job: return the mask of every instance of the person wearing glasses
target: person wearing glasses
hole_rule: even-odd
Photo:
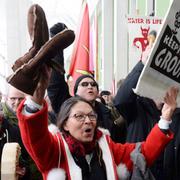
[[[22,139],[26,148],[36,163],[43,176],[43,180],[65,179],[70,180],[93,180],[115,180],[128,178],[133,169],[133,155],[136,148],[136,143],[129,143],[125,144],[115,143],[110,137],[110,136],[99,129],[97,118],[97,114],[92,103],[79,96],[72,97],[66,100],[62,105],[58,115],[57,124],[60,131],[53,135],[53,134],[48,131],[48,107],[46,102],[44,99],[45,92],[49,82],[51,70],[47,65],[44,65],[44,70],[42,71],[41,78],[34,94],[31,98],[22,102],[18,108],[17,113]],[[165,103],[162,109],[161,119],[159,121],[154,127],[147,138],[147,140],[141,143],[141,149],[138,155],[138,157],[142,156],[140,166],[144,163],[150,166],[157,158],[160,153],[165,147],[169,141],[173,138],[173,133],[168,129],[171,122],[171,117],[176,107],[176,100],[178,92],[178,88],[172,87],[167,92],[164,98]],[[85,83],[94,87],[95,83],[89,79],[84,79],[79,82],[79,91],[85,91],[82,87]],[[91,97],[93,93],[89,93],[89,100]]]
[[[81,75],[76,81],[74,87],[74,96],[79,96],[85,99],[93,105],[97,114],[98,114],[98,118],[97,122],[99,126],[110,132],[112,139],[116,141],[117,142],[121,138],[117,136],[117,132],[112,129],[114,129],[114,125],[111,117],[111,113],[109,109],[103,104],[95,100],[98,96],[99,92],[99,88],[97,83],[94,78],[90,75]],[[52,69],[51,79],[47,90],[49,99],[50,99],[52,107],[55,113],[58,114],[59,111],[61,106],[64,101],[71,97],[70,93],[69,92],[69,88],[66,81],[65,80],[64,75],[60,74],[60,73],[53,70]],[[59,64],[57,56],[54,60]],[[59,59],[63,58],[64,57],[59,57]]]
[[[95,101],[98,96],[99,92],[99,88],[97,83],[94,78],[90,75],[82,75],[76,80],[75,85],[73,91],[74,96],[78,96],[82,97],[92,104],[94,106],[95,110],[98,115],[98,119],[97,121],[99,126],[100,126],[106,130],[106,129],[110,132],[112,139],[118,142],[119,138],[116,131],[114,131],[114,124],[111,117],[111,113],[109,109],[104,105],[102,103]],[[52,72],[50,82],[48,88],[47,87],[48,96],[50,100],[53,110],[57,116],[57,113],[58,115],[61,106],[64,101],[71,97],[70,90],[70,89],[65,79],[65,76],[59,72],[56,71],[52,69]],[[50,32],[51,36],[53,36],[60,32],[65,28],[67,27],[62,23],[57,23],[50,28]],[[52,60],[64,67],[64,57],[63,50],[59,49],[56,56]]]
[[[0,127],[0,154],[2,157],[2,150],[5,144],[8,143],[15,142],[19,144],[21,148],[21,151],[20,164],[17,168],[16,170],[17,176],[18,174],[21,179],[26,179],[26,180],[30,179],[29,158],[30,158],[22,142],[21,135],[20,137],[20,132],[18,124],[18,120],[16,114],[17,108],[18,106],[25,97],[25,94],[12,86],[9,85],[8,87],[8,91],[4,101],[6,102],[0,102],[0,114],[1,118]]]
[[[121,141],[122,137],[119,136],[119,132],[116,130],[116,124],[114,124],[112,119],[111,112],[105,105],[95,100],[98,96],[99,92],[99,88],[97,83],[94,78],[90,75],[82,75],[76,80],[73,91],[74,96],[78,96],[82,97],[92,104],[93,105],[98,116],[97,122],[99,126],[103,128],[106,132],[108,130],[111,135],[112,139],[117,142]],[[57,113],[58,115],[61,106],[64,101],[71,97],[68,84],[67,83],[65,79],[65,76],[58,72],[54,70],[52,70],[51,78],[47,90],[48,94],[53,110],[57,116]],[[63,50],[59,50],[59,51],[56,56],[53,60],[57,63],[61,64],[62,67],[64,67],[64,59]],[[54,34],[63,30],[60,27],[58,32],[57,28],[55,33],[54,31]],[[52,28],[49,30],[52,31]],[[58,28],[58,26],[55,27]]]
[[[98,117],[97,122],[99,126],[110,133],[112,139],[116,142],[120,142],[123,138],[119,136],[119,132],[117,130],[117,125],[113,123],[113,117],[112,117],[110,109],[103,104],[95,100],[98,96],[99,92],[99,87],[97,83],[94,78],[90,75],[81,75],[76,81],[74,87],[74,96],[79,96],[85,99],[93,105],[96,113],[97,113]],[[50,83],[48,87],[48,95],[51,101],[52,106],[54,110],[54,112],[58,113],[61,106],[64,101],[71,97],[69,93],[67,84],[63,78],[62,75],[59,74],[53,70],[52,69],[52,74]],[[52,78],[53,75],[53,80]]]
[[[109,109],[103,104],[96,101],[96,99],[98,96],[99,92],[99,88],[97,83],[94,78],[90,75],[81,75],[76,81],[74,87],[74,94],[75,96],[79,96],[85,99],[93,105],[96,113],[98,114],[98,118],[97,122],[99,126],[108,130],[109,130],[110,133],[113,140],[117,141],[117,139],[114,139],[114,133],[112,132],[113,126],[113,124],[111,118],[111,113]]]

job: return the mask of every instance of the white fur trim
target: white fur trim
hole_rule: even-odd
[[[123,180],[127,180],[129,178],[130,174],[130,173],[127,168],[126,165],[121,163],[121,165],[120,163],[117,167],[117,172],[119,179]]]
[[[82,174],[81,169],[75,162],[69,149],[68,145],[65,140],[66,139],[62,138],[64,145],[66,153],[67,159],[69,170],[70,175],[71,179],[80,180],[82,180]]]
[[[50,170],[47,176],[47,180],[65,180],[66,176],[65,175],[65,171],[63,169],[57,168],[53,168],[55,169]]]
[[[115,174],[116,169],[114,169],[114,160],[112,159],[112,155],[108,144],[106,139],[106,135],[104,135],[100,138],[99,142],[99,146],[100,146],[102,151],[102,155],[106,168],[107,180],[114,180],[116,179]]]
[[[110,135],[110,134],[109,130],[101,127],[98,127],[98,128],[103,134],[111,136]]]
[[[53,135],[57,133],[58,132],[60,132],[57,126],[53,124],[49,124],[51,125],[48,125],[48,129]]]

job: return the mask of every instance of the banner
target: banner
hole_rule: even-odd
[[[142,72],[136,87],[134,91],[138,94],[142,96],[148,97],[154,99],[160,100],[164,97],[165,93],[170,86],[176,86],[180,88],[180,7],[180,0],[174,0],[169,8],[168,12],[162,26],[152,50],[148,60]],[[178,97],[178,107],[180,104],[180,94]]]
[[[69,70],[69,74],[73,79],[74,84],[76,80],[79,76],[86,74],[91,74],[89,67],[89,33],[90,29],[89,16],[88,4],[86,2],[83,14],[82,20],[78,34],[76,37],[75,42],[73,53]]]
[[[131,70],[140,59],[148,44],[148,34],[153,31],[158,32],[161,26],[163,21],[162,18],[157,17],[153,17],[147,16],[149,17],[139,16],[128,16],[127,18],[128,26],[129,44],[129,70]]]

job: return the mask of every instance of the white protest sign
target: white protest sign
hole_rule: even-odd
[[[168,12],[160,30],[157,38],[148,60],[142,72],[134,92],[142,96],[148,97],[153,99],[160,100],[164,97],[165,93],[170,86],[176,86],[180,88],[180,0],[174,0],[169,8]],[[180,106],[180,94],[179,92],[178,101],[178,106]]]
[[[148,44],[148,34],[153,31],[158,32],[162,24],[163,20],[163,19],[159,17],[145,16],[136,16],[128,15],[127,19],[128,27],[129,46],[129,70],[131,70],[140,59]]]

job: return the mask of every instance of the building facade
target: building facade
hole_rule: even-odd
[[[172,0],[98,0],[87,0],[89,8],[91,32],[92,32],[93,56],[95,72],[95,77],[99,84],[101,89],[111,90],[114,94],[116,91],[116,85],[119,80],[125,77],[139,59],[136,59],[128,53],[131,51],[129,41],[130,38],[128,20],[129,17],[137,19],[150,18],[163,19]],[[29,38],[28,35],[26,18],[28,9],[33,2],[29,0],[20,1],[22,0],[1,0],[0,5],[2,21],[0,29],[1,34],[0,39],[0,80],[1,84],[4,83],[5,79],[11,72],[11,66],[15,60],[26,52],[30,46]],[[0,91],[5,91],[2,85]],[[50,13],[54,13],[52,9]],[[57,17],[57,14],[53,15]],[[70,60],[69,56],[68,60]]]

